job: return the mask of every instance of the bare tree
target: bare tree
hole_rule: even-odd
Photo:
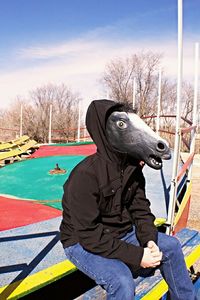
[[[47,142],[48,138],[49,120],[49,114],[50,104],[53,108],[52,128],[56,129],[60,132],[60,136],[64,137],[68,139],[71,133],[73,126],[77,127],[77,123],[76,125],[75,122],[78,118],[77,106],[79,98],[78,95],[73,93],[65,84],[57,85],[49,84],[38,88],[31,92],[31,99],[36,111],[35,124],[38,131],[38,136],[39,140],[44,140],[42,141]]]
[[[182,116],[186,119],[192,121],[193,102],[194,96],[194,89],[192,85],[189,83],[185,82],[183,83],[182,96],[182,100],[183,98],[182,105]]]
[[[157,80],[156,80],[158,72],[161,56],[161,54],[150,52],[141,52],[143,53],[132,55],[131,57],[124,59],[117,59],[110,62],[107,66],[103,76],[102,81],[109,91],[111,97],[116,100],[131,103],[133,96],[133,78],[136,77],[137,87],[137,98],[136,105],[138,109],[140,116],[150,115],[154,112],[156,103],[157,87]]]
[[[127,58],[113,60],[107,64],[102,80],[103,83],[109,92],[111,98],[120,101],[131,103],[133,98],[133,78],[135,78],[137,83],[136,100],[136,106],[141,117],[156,115],[157,114],[158,80],[158,73],[160,62],[162,55],[157,53],[149,52],[142,52]],[[161,109],[160,114],[166,116],[161,119],[160,124],[162,131],[175,132],[176,98],[177,98],[176,83],[175,81],[171,81],[163,76],[162,75],[161,96]],[[181,112],[182,118],[181,127],[189,126],[187,125],[191,123],[184,120],[191,120],[193,107],[193,86],[189,83],[184,82],[182,87]],[[155,129],[155,118],[144,119],[148,124]],[[169,139],[172,146],[174,138],[172,134]]]
[[[19,136],[20,130],[20,109],[21,105],[23,102],[18,96],[12,104],[12,105],[5,110],[3,116],[3,122],[2,127],[4,128],[3,132],[4,140],[10,140],[15,138]]]
[[[48,85],[41,86],[30,92],[29,98],[25,100],[21,97],[17,97],[17,98],[7,110],[4,116],[6,122],[4,122],[4,127],[11,128],[16,128],[19,134],[20,114],[20,109],[22,104],[23,108],[23,134],[27,134],[32,138],[39,142],[48,142],[49,120],[50,104],[53,108],[52,129],[55,129],[54,136],[55,134],[55,141],[57,137],[58,138],[65,140],[71,139],[69,138],[74,135],[74,130],[71,130],[75,127],[77,127],[78,113],[78,104],[79,98],[77,94],[73,93],[65,84],[58,85],[52,84],[46,84]]]
[[[105,72],[102,80],[103,82],[109,90],[110,95],[113,99],[124,102],[131,102],[131,96],[132,94],[131,85],[133,78],[134,70],[134,66],[132,63],[132,58],[128,58],[126,59],[119,59],[113,60],[106,66],[106,70]]]

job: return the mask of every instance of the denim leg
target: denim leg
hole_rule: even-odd
[[[80,270],[95,281],[96,283],[100,285],[106,290],[107,294],[107,300],[133,300],[134,298],[135,284],[131,272],[128,267],[124,263],[119,260],[115,259],[109,259],[89,252],[83,249],[80,244],[76,244],[65,249],[65,253],[67,258]]]
[[[158,235],[158,246],[162,252],[163,256],[162,263],[160,267],[161,272],[167,283],[169,287],[169,291],[171,299],[176,300],[195,300],[195,294],[194,287],[189,276],[189,274],[185,264],[184,257],[180,243],[177,238],[160,233]]]
[[[185,263],[184,256],[182,250],[181,245],[177,238],[161,233],[158,233],[158,246],[163,253],[163,257],[161,265],[159,268],[169,287],[169,292],[172,300],[199,300],[195,296],[195,292],[194,287],[192,283]],[[133,227],[133,231],[127,234],[123,239],[125,241],[131,243],[135,245],[139,245],[135,232],[135,227]],[[148,269],[141,269],[138,273],[139,276],[148,276]],[[149,271],[153,271],[153,269],[149,269]]]
[[[77,268],[94,280],[107,291],[107,300],[133,300],[134,298],[135,285],[133,277],[128,267],[122,262],[116,259],[108,259],[86,251],[78,243],[76,245],[66,248],[65,253],[68,259],[77,266]],[[195,296],[194,287],[189,276],[185,263],[180,243],[175,237],[172,237],[162,233],[158,233],[158,246],[163,253],[163,257],[161,265],[159,268],[169,287],[170,296],[172,300],[198,300]],[[133,226],[133,231],[127,234],[122,240],[135,245],[139,245],[135,232],[135,228]],[[146,269],[141,269],[141,276],[144,271],[149,271]]]

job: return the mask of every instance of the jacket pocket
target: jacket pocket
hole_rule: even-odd
[[[121,183],[120,179],[118,179],[114,181],[103,187],[100,192],[100,210],[103,216],[104,215],[108,214],[111,215],[116,215],[116,213],[120,211],[121,203]]]

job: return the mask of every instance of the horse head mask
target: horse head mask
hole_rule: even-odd
[[[152,168],[157,169],[162,169],[162,159],[170,159],[171,157],[170,150],[167,142],[155,133],[136,113],[125,105],[108,100],[94,100],[90,106],[86,118],[86,124],[90,134],[97,146],[97,151],[106,156],[112,159],[115,153],[127,155],[137,160],[143,161]]]

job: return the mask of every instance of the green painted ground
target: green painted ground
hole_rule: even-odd
[[[69,175],[71,171],[79,162],[85,158],[85,156],[50,156],[52,157],[38,158],[32,159],[8,165],[0,169],[0,194],[11,195],[20,198],[30,199],[37,200],[42,203],[56,208],[61,209],[61,202],[63,191],[63,185]],[[50,175],[48,172],[56,166],[56,163],[58,163],[60,168],[67,170],[67,173],[60,175]]]

